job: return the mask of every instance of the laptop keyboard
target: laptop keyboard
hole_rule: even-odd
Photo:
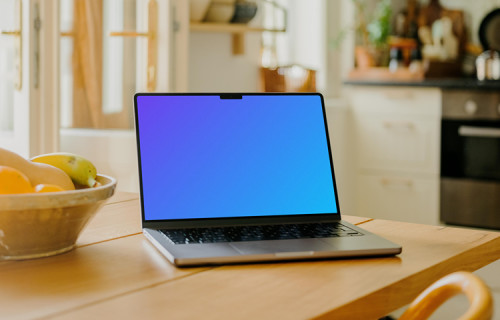
[[[164,229],[160,230],[169,240],[175,244],[208,243],[229,242],[248,241],[271,240],[297,239],[306,238],[323,238],[353,236],[359,236],[363,234],[344,225],[338,222],[330,222],[326,223],[295,224],[277,225],[240,226],[205,228],[171,229]]]

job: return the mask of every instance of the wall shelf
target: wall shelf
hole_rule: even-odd
[[[286,32],[286,28],[278,29],[265,28],[261,27],[250,26],[246,24],[230,23],[210,23],[208,22],[204,23],[190,22],[190,30],[196,32],[220,32],[235,33],[258,32]]]
[[[244,34],[248,32],[286,32],[286,28],[267,28],[252,26],[246,24],[230,23],[200,23],[190,22],[190,31],[193,32],[223,33],[232,33],[232,49],[233,55],[237,55],[244,54]]]

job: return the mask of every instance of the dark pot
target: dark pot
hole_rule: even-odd
[[[235,12],[233,17],[230,22],[233,23],[242,23],[244,24],[250,22],[255,16],[257,12],[257,6],[256,2],[248,1],[237,1],[235,5]]]

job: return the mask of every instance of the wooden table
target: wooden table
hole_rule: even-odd
[[[46,318],[55,319],[138,319],[142,318],[187,319],[363,319],[378,318],[408,303],[429,284],[448,273],[459,270],[473,271],[500,258],[500,233],[445,227],[421,225],[356,217],[344,217],[349,221],[402,245],[403,253],[395,257],[223,266],[178,269],[163,258],[141,233],[139,200],[137,194],[117,193],[89,224],[78,241],[77,249],[61,255],[40,259],[0,263],[0,319]]]

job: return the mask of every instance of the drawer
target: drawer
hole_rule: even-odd
[[[367,87],[352,87],[349,91],[349,102],[355,113],[369,114],[376,113],[414,115],[426,115],[440,117],[441,113],[441,91],[437,88],[419,88],[399,87],[383,88],[379,87],[375,88]]]
[[[358,185],[357,192],[357,206],[356,215],[374,218],[435,225],[439,223],[439,179],[430,179],[410,178],[403,176],[365,175],[359,174],[357,181]]]
[[[440,131],[440,120],[428,117],[417,117],[375,115],[370,116],[356,117],[355,123],[358,163],[360,169],[386,170],[416,173],[425,173],[433,175],[439,175]]]

